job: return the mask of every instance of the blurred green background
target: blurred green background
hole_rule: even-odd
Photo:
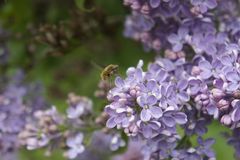
[[[139,59],[143,59],[146,66],[148,62],[153,61],[156,54],[151,52],[146,53],[140,44],[124,37],[122,33],[123,32],[124,18],[129,12],[123,5],[121,0],[86,0],[86,2],[80,0],[0,0],[0,26],[9,33],[5,39],[10,52],[9,63],[2,65],[1,72],[5,72],[10,74],[20,68],[25,71],[27,80],[32,81],[41,81],[45,88],[45,97],[53,104],[63,112],[67,106],[65,100],[69,92],[74,92],[80,95],[85,95],[94,99],[96,111],[100,111],[104,106],[98,99],[94,98],[94,92],[100,79],[101,70],[93,64],[101,66],[105,66],[109,64],[119,64],[122,76],[128,67],[136,65]],[[215,123],[209,127],[209,133],[205,137],[214,137],[217,141],[214,147],[217,154],[217,159],[222,160],[229,160],[233,159],[233,149],[227,145],[225,140],[220,133],[227,130]],[[55,159],[59,160],[63,159],[61,152],[55,152],[51,157],[45,157],[43,151],[30,151],[22,150],[20,154],[22,160],[51,160]]]

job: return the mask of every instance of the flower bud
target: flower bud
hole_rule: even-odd
[[[230,102],[224,99],[222,99],[216,104],[218,104],[217,107],[221,110],[227,110],[228,109],[230,104],[228,103]]]
[[[156,39],[155,39],[152,44],[153,49],[154,49],[158,51],[161,49],[161,44],[160,40]]]
[[[215,89],[211,89],[213,90],[211,91],[214,98],[219,99],[224,97],[225,95],[224,91],[216,88],[213,88]]]
[[[221,120],[220,120],[222,124],[226,125],[230,125],[232,121],[231,120],[231,116],[227,115],[223,115],[225,116],[222,116]]]

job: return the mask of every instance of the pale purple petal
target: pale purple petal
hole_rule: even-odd
[[[142,96],[137,98],[137,103],[142,107],[144,107],[146,105],[146,101],[145,97]]]
[[[152,129],[157,130],[161,127],[161,123],[157,121],[150,121],[149,124]]]
[[[169,42],[174,44],[175,43],[179,43],[180,41],[180,37],[179,39],[178,35],[174,34],[170,34],[172,35],[168,36],[168,38],[167,38]]]
[[[110,128],[114,128],[116,125],[116,123],[114,119],[116,118],[113,117],[109,119],[108,120],[106,124],[107,127]]]
[[[165,116],[163,116],[163,121],[167,126],[172,127],[176,124],[174,118]]]
[[[155,118],[159,118],[163,116],[162,115],[163,113],[161,108],[156,106],[152,106],[148,109],[151,111],[151,115]]]
[[[146,126],[147,127],[143,127],[143,136],[146,138],[151,138],[152,136],[152,129]]]
[[[160,0],[150,0],[150,6],[153,8],[157,8],[160,4]]]
[[[174,115],[175,121],[179,124],[185,124],[187,121],[187,116],[183,113],[179,113],[181,112],[178,113]]]
[[[234,82],[239,81],[240,79],[239,73],[238,75],[236,72],[230,72],[228,73],[227,73],[226,77],[229,81]]]
[[[157,103],[157,98],[155,96],[151,95],[147,97],[147,103],[150,107],[151,106]]]
[[[74,150],[76,149],[71,149],[67,151],[67,156],[69,159],[73,159],[77,157],[78,153]]]
[[[207,7],[211,9],[215,8],[217,5],[217,1],[215,0],[207,0],[206,3]]]
[[[181,91],[182,90],[186,89],[188,85],[188,81],[184,79],[185,80],[180,80],[177,84],[177,89],[178,87]]]
[[[186,102],[190,100],[190,96],[185,92],[182,92],[178,94],[178,98],[183,102]]]
[[[182,27],[178,30],[178,34],[181,38],[185,38],[185,37],[188,33],[189,31],[187,27]]]
[[[156,81],[152,80],[148,81],[146,85],[147,89],[152,90],[156,88],[157,86],[157,85]]]
[[[231,91],[236,91],[239,87],[240,84],[234,83],[229,83],[227,87],[228,90]]]
[[[116,86],[119,87],[123,87],[124,86],[124,82],[122,78],[118,77],[117,77],[115,81]]]
[[[232,120],[235,122],[240,120],[240,107],[238,106],[239,107],[235,108],[231,116]]]
[[[175,43],[177,44],[173,45],[173,51],[177,52],[182,50],[183,46],[183,44],[181,43]]]
[[[149,121],[151,118],[151,112],[147,109],[142,109],[140,116],[141,120],[145,122]]]
[[[212,75],[212,71],[210,70],[203,70],[200,74],[201,78],[206,79],[210,78]]]
[[[212,66],[209,62],[204,60],[205,61],[200,61],[199,63],[199,67],[202,69],[206,69],[204,68],[208,69],[212,69]]]

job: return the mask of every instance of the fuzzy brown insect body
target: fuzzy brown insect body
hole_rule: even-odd
[[[104,80],[108,80],[113,76],[117,74],[119,66],[117,65],[111,64],[109,65],[103,69],[103,71],[101,73],[101,79]]]

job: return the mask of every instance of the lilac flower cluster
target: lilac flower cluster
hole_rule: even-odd
[[[228,43],[227,41],[216,48],[217,54],[207,55],[209,54],[196,55],[191,62],[186,62],[185,59],[177,56],[176,52],[167,51],[168,59],[164,58],[158,58],[154,63],[150,64],[146,73],[142,69],[143,62],[141,60],[136,68],[130,67],[127,71],[127,77],[124,79],[117,77],[115,83],[116,87],[110,90],[108,96],[110,104],[105,107],[105,111],[110,115],[106,125],[110,128],[114,128],[123,129],[126,134],[132,137],[139,137],[146,140],[144,157],[147,159],[164,159],[168,158],[185,159],[190,157],[193,159],[200,159],[204,158],[215,159],[215,155],[209,147],[213,144],[213,140],[209,140],[203,141],[201,137],[207,132],[207,125],[211,123],[212,118],[218,119],[221,123],[237,132],[240,125],[240,74],[239,70],[240,58],[240,48],[239,44],[233,43]],[[194,134],[200,136],[198,140],[200,146],[196,148],[189,146],[178,147],[183,139],[175,130],[178,123],[185,131],[185,136],[191,136]],[[235,147],[237,157],[239,152],[238,143],[233,142],[237,134],[233,134],[229,139],[229,143]]]
[[[188,82],[187,78],[188,74],[185,70],[187,66],[184,59],[179,59],[175,61],[159,58],[154,63],[150,64],[146,72],[142,71],[143,62],[139,61],[138,67],[130,67],[127,71],[127,77],[124,79],[117,77],[115,82],[116,86],[109,91],[108,98],[111,103],[105,107],[105,111],[110,115],[106,125],[110,128],[116,127],[119,129],[123,129],[127,135],[133,138],[139,137],[141,139],[146,139],[147,141],[144,157],[147,158],[154,158],[157,152],[157,157],[161,156],[161,159],[168,158],[170,151],[174,150],[178,141],[182,138],[177,134],[177,124],[182,125],[187,124],[187,116],[183,111],[183,109],[191,97],[187,94]],[[191,127],[193,129],[198,127]]]
[[[132,137],[140,137],[147,140],[148,152],[146,156],[150,158],[158,156],[162,159],[172,157],[168,153],[177,149],[177,153],[187,154],[188,150],[183,150],[175,147],[180,143],[181,138],[176,131],[176,125],[180,124],[185,131],[186,136],[190,136],[194,134],[201,136],[207,132],[207,125],[211,123],[212,117],[219,120],[223,124],[233,129],[240,127],[240,104],[239,100],[240,96],[240,77],[239,66],[240,45],[232,43],[226,43],[217,48],[218,54],[212,55],[202,54],[204,55],[196,55],[191,62],[186,62],[184,58],[178,58],[174,60],[159,58],[153,63],[149,65],[148,69],[145,73],[142,69],[143,62],[141,60],[136,68],[130,67],[127,71],[127,77],[124,79],[117,77],[115,83],[116,87],[109,91],[108,98],[111,103],[105,107],[105,111],[109,114],[109,118],[107,122],[107,127],[112,128],[116,127],[124,130],[126,134]],[[212,158],[214,158],[214,154],[205,153]],[[192,153],[196,156],[194,151],[190,149]]]
[[[108,98],[111,103],[105,107],[105,111],[109,114],[109,118],[106,124],[110,129],[116,127],[123,130],[129,137],[147,140],[143,148],[143,154],[145,159],[162,159],[173,158],[185,159],[192,156],[195,159],[201,159],[204,157],[208,157],[214,159],[215,155],[210,149],[212,142],[204,142],[201,137],[203,135],[207,132],[207,126],[211,121],[210,115],[204,113],[190,103],[193,96],[189,92],[193,90],[193,87],[191,82],[192,78],[191,71],[194,67],[191,63],[187,63],[184,58],[182,58],[171,60],[164,58],[158,58],[155,62],[149,65],[146,73],[142,69],[143,63],[141,60],[135,69],[135,67],[130,67],[127,71],[127,77],[124,79],[117,77],[115,83],[116,87],[115,87],[109,91]],[[179,135],[177,131],[177,123],[185,130],[186,137],[195,134],[199,136],[199,147],[195,148],[185,144],[179,148],[179,145],[184,138]]]
[[[208,125],[211,123],[211,116],[203,114],[201,111],[194,107],[188,104],[184,107],[184,111],[187,116],[188,120],[187,123],[182,126],[182,127],[184,130],[186,135],[189,136],[195,135],[202,136],[208,131],[207,126]]]
[[[75,95],[74,93],[69,93],[67,102],[69,106],[66,110],[66,114],[60,114],[56,108],[57,107],[53,107],[45,110],[39,110],[34,112],[34,116],[27,122],[24,129],[20,132],[19,137],[22,146],[26,146],[27,150],[33,150],[43,148],[47,148],[46,154],[51,154],[52,150],[56,148],[60,148],[64,150],[63,154],[66,158],[70,159],[74,159],[81,156],[82,153],[84,157],[84,153],[88,151],[84,137],[90,135],[92,130],[88,131],[92,127],[92,102],[89,98]],[[124,146],[125,142],[121,138],[119,134],[110,134],[107,139],[109,143],[108,146],[109,150],[116,150],[120,147]],[[94,130],[98,128],[93,128]]]
[[[75,95],[74,93],[70,93],[68,96],[67,102],[69,106],[66,110],[66,114],[60,114],[56,108],[57,107],[53,107],[45,110],[39,110],[34,113],[34,117],[28,120],[24,127],[21,131],[18,136],[20,145],[25,146],[29,150],[33,150],[43,148],[47,148],[46,154],[49,155],[56,148],[64,149],[63,156],[69,159],[83,158],[84,159],[95,159],[96,155],[89,155],[94,148],[98,152],[103,150],[97,149],[94,144],[87,145],[84,136],[91,138],[92,143],[100,143],[97,141],[104,141],[105,145],[105,149],[109,155],[110,151],[115,151],[120,148],[125,147],[126,143],[122,138],[120,133],[113,131],[106,133],[102,131],[94,132],[92,131],[97,131],[98,128],[91,125],[97,122],[91,122],[92,118],[92,102],[89,98]],[[103,153],[97,153],[101,155]],[[87,154],[89,156],[86,158]],[[92,136],[88,136],[92,134]]]
[[[109,91],[108,98],[110,104],[105,107],[105,111],[109,114],[109,118],[107,122],[107,127],[114,128],[123,129],[126,134],[132,137],[140,137],[147,140],[145,157],[156,159],[172,158],[177,159],[214,159],[214,155],[210,149],[213,142],[212,140],[202,140],[201,136],[207,132],[207,125],[210,124],[212,119],[217,119],[224,125],[232,129],[236,133],[240,125],[240,74],[239,69],[240,46],[239,41],[240,35],[239,6],[239,2],[236,0],[223,1],[219,0],[189,0],[185,1],[175,0],[124,0],[124,5],[128,6],[131,10],[131,15],[126,18],[124,35],[143,43],[146,50],[152,49],[160,53],[162,48],[165,53],[165,58],[158,58],[154,63],[150,64],[146,73],[142,69],[142,61],[136,68],[132,67],[127,70],[127,77],[124,79],[117,77],[115,83],[116,87]],[[188,137],[195,134],[199,136],[198,142],[200,147],[192,147],[192,145],[180,147],[179,146],[184,137],[181,138],[175,130],[178,123],[184,130],[184,135]],[[239,150],[238,143],[233,143],[233,139],[237,137],[235,133],[228,141],[235,147],[237,157]],[[189,61],[184,61],[186,57]],[[169,152],[174,153],[169,156]]]
[[[23,82],[23,76],[22,72],[18,72],[16,75],[11,78],[6,86],[1,86],[0,103],[0,144],[1,146],[0,153],[2,156],[10,154],[17,152],[20,146],[20,143],[18,139],[18,134],[21,132],[29,118],[31,117],[31,113],[37,109],[34,107],[38,102],[39,106],[44,107],[45,102],[41,95],[42,94],[38,94],[38,90],[34,90],[36,96],[28,97],[28,95],[33,93],[30,86],[33,85],[25,85]],[[41,101],[38,100],[41,99]]]
[[[127,70],[127,78],[123,79],[119,77],[116,78],[116,87],[109,91],[108,99],[112,102],[105,107],[105,111],[111,116],[107,122],[107,127],[112,128],[116,127],[119,128],[123,128],[126,134],[133,136],[142,135],[146,138],[152,138],[161,134],[170,136],[176,132],[176,124],[185,124],[187,121],[187,117],[185,113],[181,112],[181,108],[183,107],[184,103],[188,101],[190,97],[187,94],[186,89],[188,84],[186,79],[179,79],[184,77],[184,73],[182,69],[182,61],[180,60],[174,63],[165,59],[160,59],[150,65],[147,72],[142,71],[143,62],[141,60],[136,68],[132,67]]]
[[[199,160],[204,159],[215,160],[215,154],[211,148],[211,147],[214,143],[215,142],[214,139],[210,139],[210,138],[205,140],[200,137],[199,137],[197,141],[198,141],[198,146],[193,148],[193,147],[187,149],[183,149],[175,150],[172,152],[172,159],[176,160],[179,159],[188,159]]]
[[[130,37],[138,41],[142,42],[146,50],[152,49],[159,52],[162,49],[171,49],[175,52],[179,52],[185,48],[189,50],[189,47],[194,49],[195,53],[199,53],[216,54],[218,45],[224,43],[223,41],[228,35],[231,40],[236,40],[239,35],[239,20],[237,20],[236,15],[237,10],[235,6],[237,6],[237,1],[235,0],[224,1],[210,0],[186,0],[188,1],[172,0],[125,0],[124,4],[132,9],[132,15],[128,16],[126,20],[124,33],[126,37]],[[215,24],[218,23],[220,27],[216,29]],[[225,17],[223,18],[217,18],[219,17]]]
[[[23,99],[22,99],[25,94],[26,91],[24,87],[9,86],[9,87],[0,97],[1,115],[0,113],[1,121],[0,125],[1,135],[1,143],[3,147],[2,146],[1,152],[8,152],[8,150],[13,150],[18,147],[19,144],[16,142],[18,132],[20,132],[25,122],[25,118],[24,117],[26,116],[25,107],[23,103]]]
[[[213,115],[215,119],[219,119],[221,123],[232,128],[238,128],[240,119],[239,108],[239,86],[240,79],[239,66],[239,58],[240,48],[238,44],[227,44],[223,46],[221,51],[216,55],[205,57],[207,56],[200,56],[195,58],[196,64],[192,69],[192,75],[189,79],[189,85],[188,92],[194,99],[196,103],[196,107],[209,115]]]
[[[21,145],[26,145],[27,149],[31,150],[43,147],[48,145],[48,144],[51,140],[59,138],[62,135],[60,135],[57,127],[63,123],[63,118],[60,116],[55,107],[52,107],[52,108],[45,111],[39,110],[34,113],[34,117],[35,121],[31,120],[31,122],[26,124],[25,129],[20,132],[19,136],[21,143]]]

